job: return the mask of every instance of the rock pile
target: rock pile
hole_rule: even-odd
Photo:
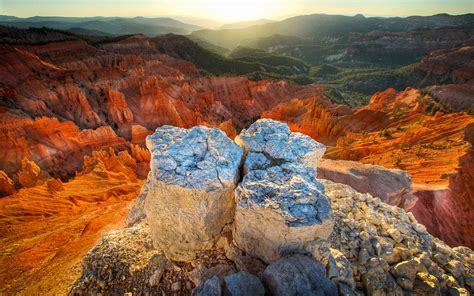
[[[187,130],[170,127],[159,128],[147,141],[152,154],[152,168],[147,182],[129,218],[130,225],[126,228],[109,233],[84,258],[82,275],[71,290],[72,295],[105,293],[133,295],[162,294],[225,295],[405,295],[409,294],[430,295],[467,295],[474,290],[474,253],[466,247],[451,248],[427,233],[424,227],[402,209],[387,204],[367,193],[360,193],[345,185],[316,179],[314,166],[324,152],[324,147],[299,135],[290,133],[286,126],[272,120],[259,120],[235,139],[244,148],[242,150],[217,130],[200,127]],[[242,163],[242,155],[246,158],[243,164],[243,178],[240,183],[239,167]],[[218,220],[211,214],[220,215]]]

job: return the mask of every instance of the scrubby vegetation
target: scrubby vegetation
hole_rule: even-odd
[[[92,45],[97,45],[103,43],[117,41],[129,37],[128,35],[115,37],[109,36],[98,36],[84,35],[62,30],[49,28],[46,27],[22,29],[5,26],[0,26],[0,44],[21,45],[37,45],[46,44],[50,42],[57,42],[75,40],[83,40]]]

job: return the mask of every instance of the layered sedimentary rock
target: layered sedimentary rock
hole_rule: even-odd
[[[353,160],[367,164],[381,165],[387,168],[400,169],[407,171],[412,181],[412,188],[416,195],[423,197],[426,210],[413,210],[422,223],[426,225],[432,233],[454,245],[464,244],[472,247],[469,234],[473,228],[471,207],[465,204],[472,204],[471,185],[474,181],[471,172],[472,162],[460,160],[470,158],[470,127],[474,122],[474,116],[464,113],[449,113],[435,112],[443,109],[436,100],[416,89],[407,89],[401,92],[391,89],[374,94],[369,104],[348,112],[327,101],[322,95],[306,100],[294,100],[279,105],[261,116],[287,122],[292,130],[307,134],[328,146],[325,157],[333,159]],[[432,220],[433,214],[440,215],[436,220]],[[460,180],[464,180],[462,186]]]
[[[239,169],[243,152],[241,148],[233,142],[221,131],[200,126],[188,130],[169,126],[165,126],[157,129],[153,135],[147,137],[147,146],[152,155],[151,168],[147,185],[149,189],[144,202],[144,207],[148,223],[151,227],[154,242],[157,248],[163,251],[167,257],[176,261],[187,261],[195,258],[196,254],[212,247],[224,226],[233,221],[234,209],[234,197],[233,192],[239,178]]]
[[[128,152],[123,151],[118,154],[109,150],[94,153],[84,161],[84,168],[71,180],[64,183],[55,179],[50,179],[43,184],[21,189],[11,195],[0,199],[0,253],[8,256],[0,256],[0,293],[9,295],[18,294],[35,295],[44,294],[66,295],[71,285],[80,274],[82,257],[91,249],[104,233],[116,228],[123,227],[123,220],[127,215],[132,202],[137,195],[143,183],[135,174],[136,167]]]
[[[13,178],[22,166],[22,160],[27,159],[36,163],[42,171],[46,172],[56,177],[69,178],[82,168],[83,157],[93,151],[111,147],[124,147],[126,143],[125,139],[118,137],[111,127],[106,126],[91,130],[82,130],[70,121],[61,122],[56,118],[40,118],[32,119],[19,115],[13,111],[0,107],[0,141],[2,149],[0,149],[0,167]]]
[[[413,194],[411,186],[411,179],[405,171],[393,169],[389,169],[379,166],[360,163],[359,162],[339,160],[323,159],[318,164],[318,176],[323,179],[327,179],[334,182],[348,185],[362,193],[369,193],[382,199],[382,201],[388,204],[395,205],[408,210],[414,206],[418,198]]]

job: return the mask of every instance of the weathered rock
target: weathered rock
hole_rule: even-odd
[[[44,173],[42,174],[40,167],[36,163],[25,158],[21,162],[21,169],[18,173],[18,179],[21,186],[26,187],[32,187],[38,184],[42,184],[47,178]]]
[[[412,290],[413,286],[417,273],[419,270],[419,263],[412,259],[412,260],[400,262],[393,267],[392,273],[396,278],[399,285],[403,288],[408,290]]]
[[[194,259],[198,252],[211,248],[225,224],[232,222],[233,218],[235,205],[233,192],[239,177],[239,169],[243,152],[241,148],[230,140],[222,131],[199,126],[188,130],[169,126],[164,126],[157,129],[153,135],[147,137],[147,146],[152,154],[151,169],[148,180],[148,192],[144,201],[144,207],[148,223],[151,227],[154,242],[156,247],[164,252],[167,257],[176,261],[188,261]]]
[[[197,286],[201,285],[202,283],[215,276],[217,276],[222,279],[223,277],[236,272],[235,268],[231,265],[227,264],[219,264],[210,268],[205,268],[204,264],[200,264],[188,274],[191,281]]]
[[[380,267],[373,267],[368,270],[362,277],[366,293],[369,295],[389,295],[400,296],[404,295],[402,289],[398,286],[396,282],[390,274],[386,272]]]
[[[329,201],[324,194],[324,188],[316,179],[315,165],[325,151],[325,146],[316,142],[309,137],[298,133],[291,133],[287,125],[273,120],[263,119],[252,124],[248,130],[243,130],[236,140],[244,149],[246,153],[244,168],[245,177],[236,190],[236,197],[237,201],[234,228],[234,238],[236,245],[248,254],[259,258],[268,263],[275,261],[283,255],[303,251],[307,245],[317,239],[326,239],[331,232],[333,226],[331,209]]]
[[[369,193],[374,196],[380,197],[383,202],[401,207],[407,210],[411,208],[416,203],[417,197],[412,193],[411,186],[411,180],[409,176],[405,171],[385,168],[381,166],[365,164],[359,162],[340,160],[322,159],[318,164],[318,178],[327,179],[338,183],[342,183],[350,186],[362,193]]]
[[[237,273],[224,277],[225,288],[227,292],[228,291],[230,295],[235,296],[255,295],[256,296],[261,295],[265,295],[265,290],[260,280],[255,276],[246,272],[242,271]]]
[[[362,194],[345,185],[322,180],[326,190],[326,195],[331,199],[335,223],[334,230],[330,237],[332,249],[337,249],[348,259],[351,265],[358,290],[364,290],[367,295],[402,295],[406,293],[415,293],[419,295],[431,295],[455,293],[460,294],[472,291],[468,275],[474,272],[473,258],[474,254],[468,247],[452,248],[421,229],[420,225],[412,215],[406,214],[404,210],[384,203],[374,204],[375,198],[368,194]],[[358,212],[364,213],[360,215],[354,215]]]
[[[308,136],[298,133],[292,133],[287,124],[269,119],[261,119],[252,124],[247,130],[243,130],[235,139],[236,143],[242,146],[248,155],[244,164],[244,172],[245,174],[251,170],[267,168],[278,163],[287,162],[293,162],[298,163],[312,167],[316,167],[316,165],[325,152],[325,146],[315,141]]]
[[[330,235],[333,225],[331,206],[327,197],[322,193],[323,189],[314,177],[315,173],[313,169],[296,164],[285,163],[278,166],[274,166],[264,170],[255,170],[246,175],[236,190],[237,203],[236,207],[234,239],[238,247],[251,255],[259,258],[268,263],[275,261],[282,255],[303,250],[306,244],[318,238],[325,239]]]
[[[302,255],[293,255],[293,256],[282,258],[268,266],[262,275],[263,280],[268,290],[271,295],[283,295],[287,296],[296,295],[338,295],[338,290],[335,284],[328,279],[325,274],[325,270],[324,266],[315,261],[310,257]]]
[[[0,197],[10,195],[16,192],[16,190],[14,186],[14,183],[5,172],[0,170]]]
[[[122,295],[130,291],[134,291],[143,293],[147,292],[158,291],[157,283],[161,280],[161,276],[164,270],[168,268],[168,263],[165,257],[158,252],[153,246],[149,227],[142,223],[129,228],[113,231],[106,234],[90,252],[83,258],[83,274],[76,282],[71,291],[70,295],[78,295],[102,293],[120,294]]]
[[[196,296],[221,296],[222,294],[222,290],[221,283],[220,279],[216,276],[215,276],[203,283],[203,285],[199,286],[194,290],[192,294]]]
[[[327,275],[333,282],[338,283],[344,283],[354,290],[355,287],[355,282],[353,276],[353,272],[351,268],[351,264],[347,258],[339,251],[334,249],[330,249],[331,255],[329,258]]]

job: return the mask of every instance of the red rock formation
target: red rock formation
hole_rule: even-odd
[[[412,211],[416,217],[426,225],[428,230],[436,236],[451,245],[466,245],[472,248],[474,245],[474,238],[471,233],[474,233],[474,224],[473,220],[474,214],[473,202],[474,192],[474,130],[474,124],[470,124],[465,130],[464,140],[469,143],[469,148],[466,154],[460,157],[458,161],[458,172],[451,174],[447,174],[443,177],[447,178],[447,186],[443,186],[432,188],[429,186],[421,186],[415,187],[419,199]]]
[[[470,127],[474,122],[474,117],[465,113],[444,114],[439,112],[432,116],[423,111],[437,103],[428,96],[423,96],[418,90],[410,89],[400,92],[390,89],[384,92],[374,94],[370,103],[366,106],[346,112],[338,112],[337,107],[320,96],[304,100],[296,100],[281,104],[262,116],[287,122],[293,130],[305,133],[329,146],[325,157],[335,159],[355,160],[367,164],[376,164],[386,167],[406,170],[412,178],[413,188],[420,199],[413,211],[418,220],[427,226],[430,231],[453,245],[462,245],[474,246],[469,234],[473,229],[474,214],[471,209],[474,201],[474,177],[471,158]],[[457,224],[452,221],[462,221]]]
[[[137,144],[144,145],[146,140],[146,137],[154,132],[152,131],[147,129],[140,125],[133,125],[131,128],[131,143],[133,144]]]
[[[374,196],[380,197],[383,202],[400,207],[408,210],[414,206],[418,198],[412,193],[411,182],[410,178],[406,172],[401,170],[389,169],[380,166],[364,164],[358,162],[326,159],[322,159],[318,164],[317,171],[318,178],[328,179],[337,183],[341,183],[346,184],[363,193],[369,193]]]
[[[314,86],[295,86],[285,82],[255,82],[239,77],[200,77],[196,68],[188,62],[176,60],[159,53],[156,49],[153,41],[143,36],[136,36],[116,42],[105,44],[100,49],[81,41],[60,42],[34,46],[2,46],[0,50],[5,58],[0,62],[0,94],[2,98],[0,113],[0,136],[2,148],[0,155],[0,167],[11,177],[19,170],[21,159],[25,157],[35,161],[44,170],[56,177],[60,176],[64,180],[82,166],[82,156],[92,151],[110,146],[123,146],[128,139],[134,144],[144,144],[144,138],[149,132],[164,124],[188,127],[197,125],[220,126],[232,135],[235,128],[239,129],[249,124],[264,111],[293,98],[308,98],[320,90]],[[146,166],[141,164],[143,174],[147,171]]]
[[[82,159],[83,155],[88,154],[97,149],[113,146],[124,146],[126,143],[124,139],[117,136],[113,130],[109,127],[101,127],[95,130],[81,130],[71,121],[61,122],[55,118],[38,118],[34,120],[21,116],[17,115],[12,111],[0,107],[0,166],[8,175],[13,176],[20,169],[22,159],[24,158],[35,161],[43,170],[50,173],[54,176],[58,176],[66,178],[82,167]]]
[[[21,168],[18,174],[18,178],[19,182],[22,187],[32,187],[43,184],[48,178],[47,174],[41,171],[40,167],[33,161],[29,160],[25,158],[21,160]]]
[[[431,52],[422,59],[420,63],[420,69],[427,73],[429,75],[459,84],[460,83],[466,83],[474,80],[474,46],[465,46],[467,47],[445,50],[440,50]]]
[[[218,126],[218,128],[225,132],[228,137],[232,139],[233,139],[237,136],[237,132],[233,124],[232,118],[222,123]]]
[[[0,199],[0,253],[9,255],[0,257],[0,285],[1,293],[8,294],[22,293],[28,295],[38,295],[51,294],[62,295],[67,294],[71,283],[81,274],[81,259],[104,233],[112,229],[121,227],[130,207],[130,203],[137,195],[144,181],[138,179],[134,171],[134,159],[127,153],[102,152],[95,153],[85,161],[85,170],[66,183],[51,178],[46,184],[21,189],[16,193]]]
[[[0,172],[0,197],[10,195],[16,192],[16,191],[13,180],[9,178],[9,177],[5,172],[1,171]]]

